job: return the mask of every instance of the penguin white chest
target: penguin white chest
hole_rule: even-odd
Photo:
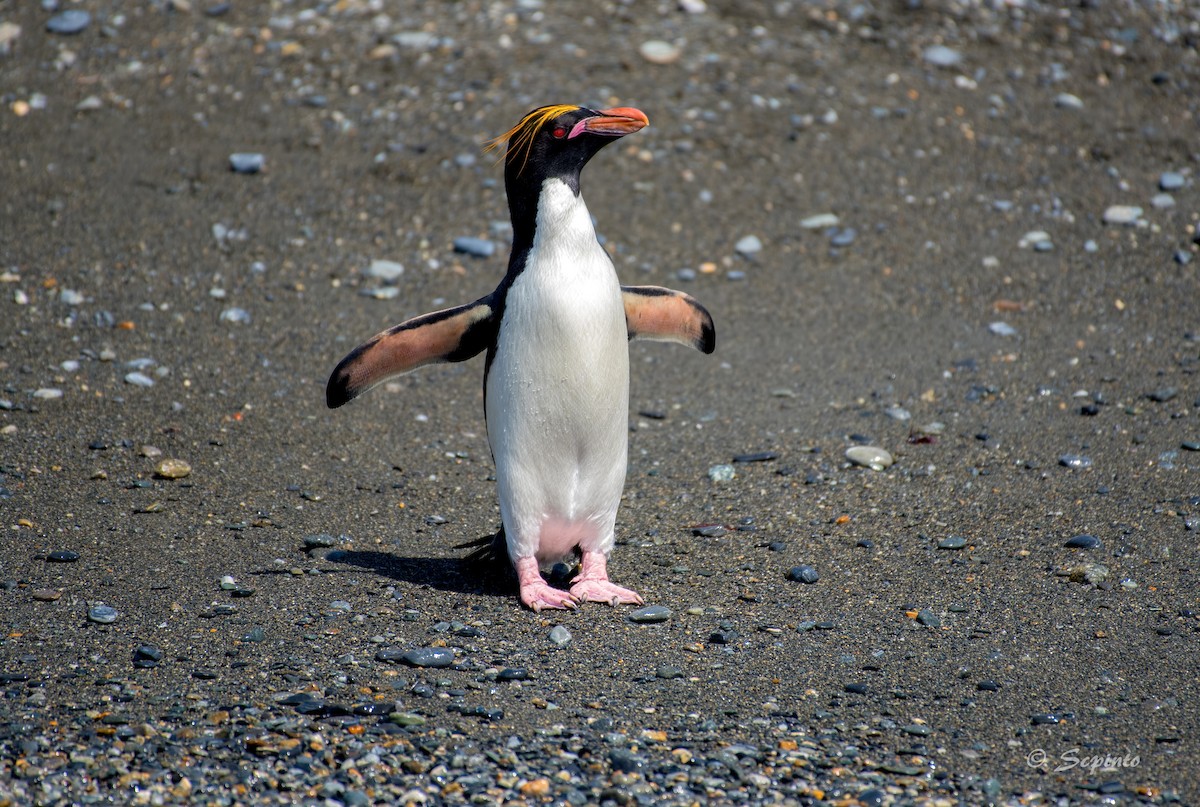
[[[626,320],[620,286],[610,259],[598,243],[585,203],[564,182],[547,179],[540,196],[534,240],[524,267],[508,288],[495,351],[486,382],[486,412],[489,438],[497,471],[497,485],[510,555],[552,562],[569,554],[575,547],[607,553],[613,545],[613,528],[626,472],[629,374]]]

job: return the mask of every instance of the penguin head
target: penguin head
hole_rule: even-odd
[[[597,110],[571,105],[550,105],[530,111],[514,128],[492,141],[493,148],[506,141],[505,178],[510,194],[521,186],[537,188],[547,179],[556,178],[562,180],[578,194],[580,172],[585,164],[603,147],[617,138],[639,131],[648,124],[647,116],[637,108],[625,107]]]

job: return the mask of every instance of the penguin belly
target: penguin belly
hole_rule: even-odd
[[[568,255],[538,253],[536,243],[524,270],[509,287],[486,383],[486,414],[489,440],[495,464],[500,506],[511,560],[534,557],[540,565],[552,564],[572,554],[575,549],[610,554],[614,541],[614,527],[627,467],[629,363],[626,319],[620,288],[610,260],[592,235]],[[592,227],[583,207],[588,234]]]

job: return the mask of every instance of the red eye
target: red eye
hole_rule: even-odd
[[[564,127],[560,126],[556,126],[551,132],[552,136],[556,139],[561,139],[565,137],[567,133],[567,131]]]

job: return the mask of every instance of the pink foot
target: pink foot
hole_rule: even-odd
[[[516,566],[520,588],[520,597],[523,603],[537,613],[544,608],[559,609],[573,609],[577,607],[577,598],[573,593],[551,587],[541,575],[536,558],[531,557],[517,559]]]
[[[643,600],[637,592],[615,585],[608,580],[606,565],[606,557],[600,552],[584,551],[579,575],[571,587],[571,594],[580,601],[602,602],[615,606],[619,604],[643,604]]]

